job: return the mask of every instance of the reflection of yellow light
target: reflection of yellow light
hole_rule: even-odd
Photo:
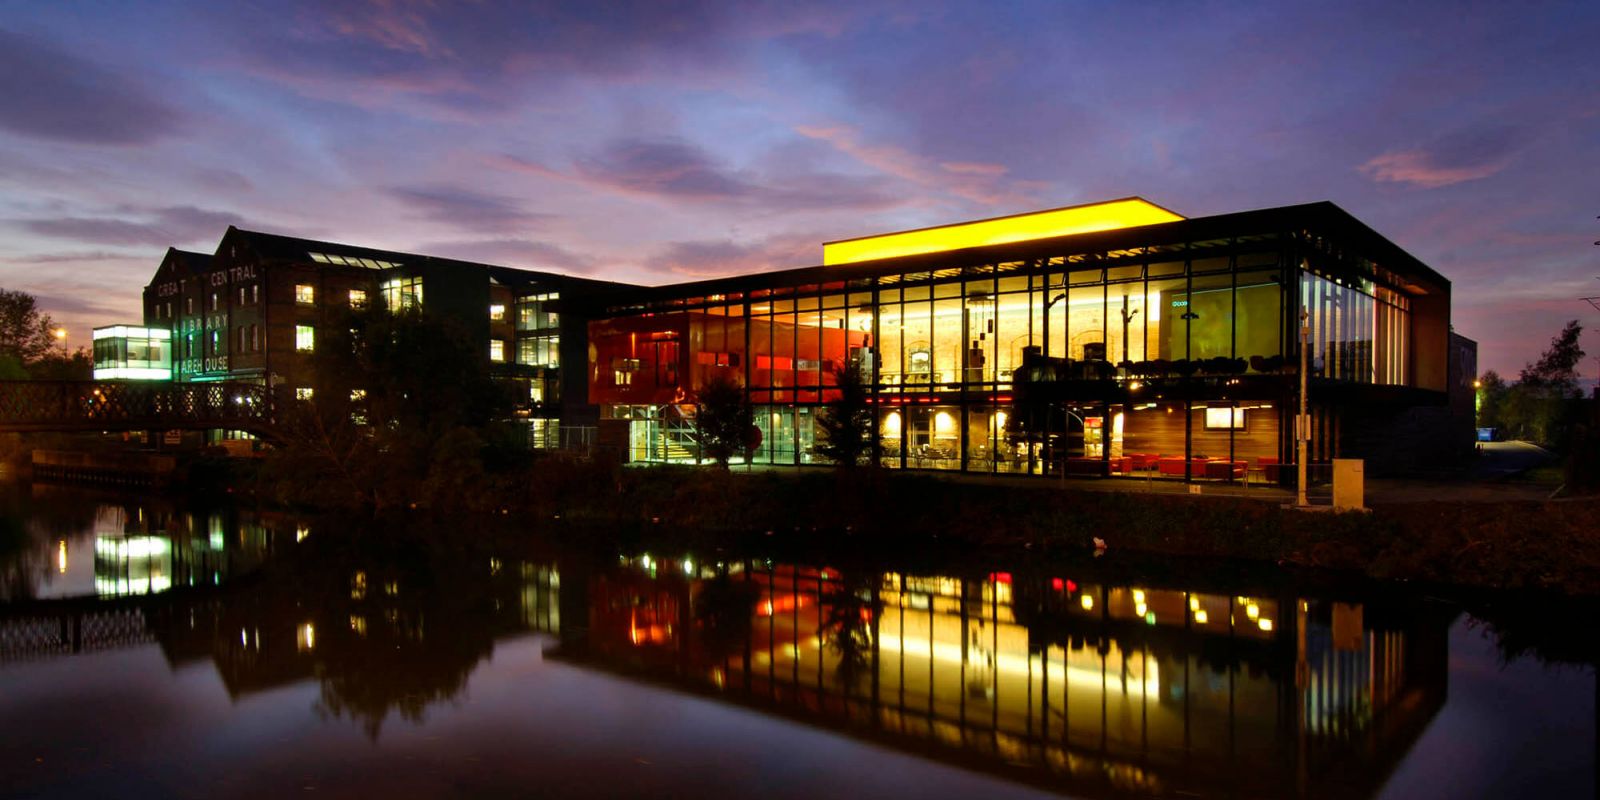
[[[930,642],[925,639],[904,641],[891,634],[881,634],[880,639],[880,659],[885,654],[901,654],[917,657],[931,657],[935,660],[953,664],[973,663],[973,659],[964,653],[960,643]],[[1111,682],[1105,688],[1105,692],[1136,696],[1158,696],[1160,687],[1158,662],[1149,659],[1144,665],[1145,675],[1129,675],[1125,683]],[[1101,670],[1075,666],[1051,659],[1050,674],[1054,680],[1060,674],[1071,684],[1100,686],[1104,677]],[[1033,656],[1001,652],[993,654],[991,662],[998,673],[1020,676],[1037,674]]]
[[[954,224],[916,230],[896,232],[839,241],[824,244],[824,265],[836,265],[879,259],[1033,240],[1181,220],[1181,216],[1137,197]]]
[[[1146,615],[1147,611],[1147,604],[1143,602],[1139,602],[1135,604],[1136,615],[1142,617]]]
[[[1253,603],[1249,603],[1246,607],[1246,617],[1252,620],[1256,620],[1259,616],[1260,610],[1257,604]]]
[[[1208,613],[1204,610],[1197,610],[1195,613],[1195,621],[1199,624],[1206,624],[1208,621]]]
[[[1094,598],[1091,596],[1086,594],[1081,596],[1080,602],[1083,609],[1088,610],[1092,610],[1094,607]]]
[[[1144,603],[1146,600],[1146,595],[1144,591],[1139,589],[1134,589],[1132,592],[1132,597],[1136,603]]]
[[[1192,611],[1200,611],[1200,606],[1199,599],[1196,597],[1191,597],[1189,601],[1189,606]]]
[[[888,414],[884,420],[884,435],[891,438],[900,436],[902,427],[901,416],[899,412],[895,411]]]
[[[67,571],[68,565],[67,544],[66,539],[61,539],[58,544],[58,551],[57,564],[59,573],[64,575]]]
[[[1258,626],[1262,631],[1269,632],[1273,631],[1273,620],[1266,618],[1261,618],[1258,622]]]
[[[309,528],[303,525],[301,525],[296,527],[296,541],[299,542],[305,540],[309,535]]]
[[[309,651],[315,648],[315,632],[313,623],[307,622],[299,626],[297,641],[297,650],[302,651]]]
[[[947,434],[953,432],[955,428],[953,417],[947,412],[941,411],[936,413],[934,423],[935,433],[940,434]]]

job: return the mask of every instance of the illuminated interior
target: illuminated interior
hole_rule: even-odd
[[[833,265],[1026,241],[1182,220],[1182,216],[1137,197],[907,231],[889,233],[833,242],[824,244],[824,265]]]
[[[138,326],[117,325],[94,329],[92,336],[94,365],[93,376],[96,380],[169,380],[171,376],[171,331],[163,328],[150,328]]]

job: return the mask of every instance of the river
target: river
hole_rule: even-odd
[[[1567,601],[1453,597],[1265,571],[1089,558],[943,562],[925,554],[870,559],[848,553],[656,552],[524,523],[384,525],[10,482],[0,490],[0,796],[101,796],[580,797],[1590,797],[1595,794],[1597,705],[1592,617]]]

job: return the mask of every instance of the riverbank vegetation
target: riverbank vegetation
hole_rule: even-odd
[[[1508,382],[1492,369],[1477,379],[1477,426],[1494,430],[1498,439],[1532,441],[1562,455],[1566,494],[1600,493],[1600,399],[1585,399],[1578,383],[1577,367],[1586,354],[1579,344],[1583,326],[1573,319],[1557,334],[1537,361],[1525,365],[1515,381]]]

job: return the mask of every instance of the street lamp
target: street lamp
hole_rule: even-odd
[[[52,335],[59,341],[62,349],[62,354],[64,358],[67,356],[67,337],[68,333],[66,329],[62,327],[57,327],[52,331]]]

